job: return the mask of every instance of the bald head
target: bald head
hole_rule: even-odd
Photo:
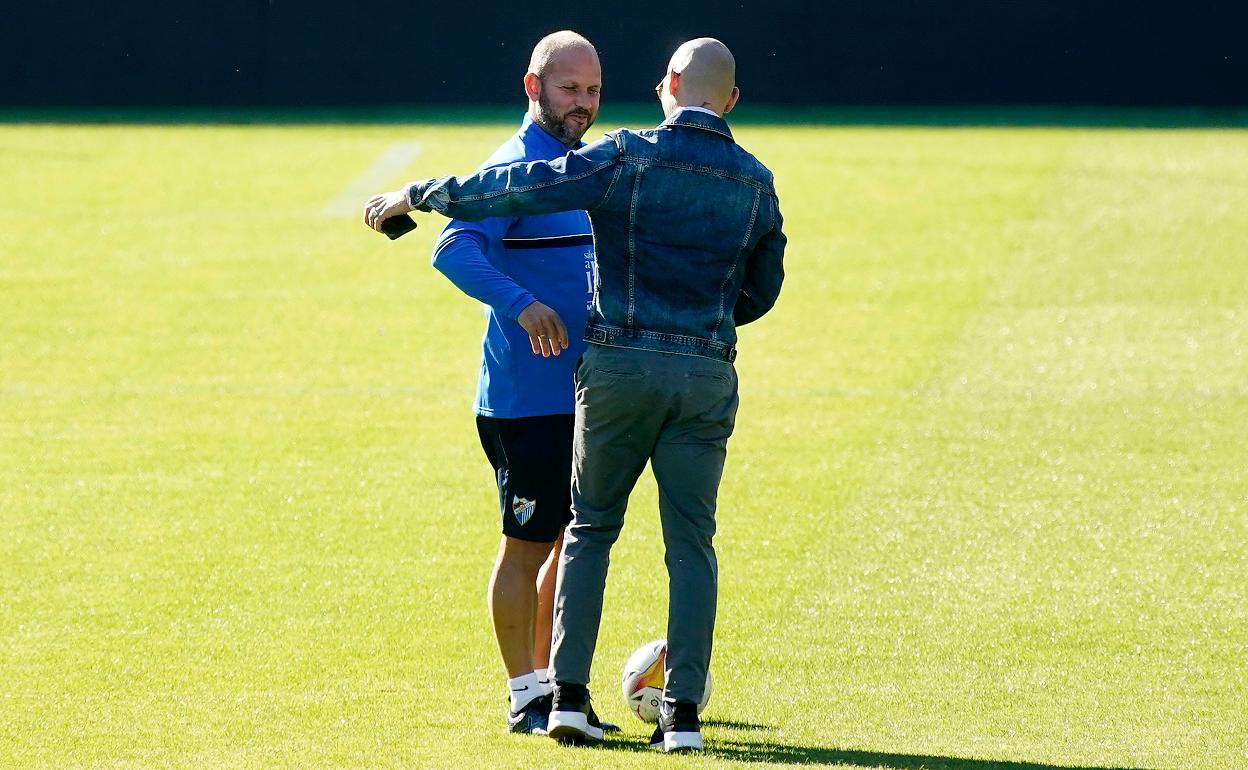
[[[685,106],[705,107],[721,114],[728,112],[735,103],[738,93],[735,83],[735,59],[729,49],[720,41],[708,37],[691,40],[681,45],[672,56],[668,66],[667,85],[674,104],[673,108]],[[665,101],[665,112],[671,113],[668,109]]]
[[[552,68],[557,65],[560,59],[569,56],[590,58],[597,64],[598,58],[596,50],[590,41],[581,35],[570,30],[564,30],[548,34],[538,42],[533,50],[527,72],[535,75],[540,78],[546,76]]]

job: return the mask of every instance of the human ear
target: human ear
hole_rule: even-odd
[[[530,101],[538,101],[541,91],[542,86],[540,78],[536,74],[529,72],[524,77],[523,82],[526,93]]]

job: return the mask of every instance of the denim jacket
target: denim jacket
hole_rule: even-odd
[[[736,327],[760,318],[775,304],[783,278],[782,258],[786,242],[771,171],[736,144],[726,122],[716,114],[680,109],[656,128],[640,131],[621,129],[608,133],[603,139],[552,161],[523,162],[483,170],[473,175],[412,182],[407,191],[412,208],[467,220],[540,214],[576,209],[587,209],[593,226],[596,257],[595,293],[584,339],[597,344],[703,356],[731,361],[735,358]]]

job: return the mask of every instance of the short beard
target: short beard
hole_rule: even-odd
[[[546,96],[544,83],[539,92],[536,122],[564,145],[570,148],[576,145],[594,122],[589,112],[581,108],[573,108],[560,117]],[[576,133],[569,129],[566,122],[567,118],[577,114],[585,116],[586,120],[584,130]]]

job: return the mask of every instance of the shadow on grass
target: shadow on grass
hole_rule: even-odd
[[[739,762],[796,765],[821,764],[888,768],[892,770],[1144,770],[1117,766],[1060,765],[1007,759],[978,759],[944,756],[896,753],[797,745],[769,742],[749,742],[708,738],[704,756]],[[601,744],[584,750],[644,752],[651,751],[647,741],[628,736],[611,738]],[[742,723],[707,721],[705,725],[739,729],[756,730],[769,729],[764,726]]]
[[[748,731],[758,731],[771,729],[770,726],[751,723],[726,720],[710,719],[703,719],[700,723],[704,726],[708,726],[714,728],[719,728]]]
[[[708,744],[708,754],[730,760],[782,764],[807,764],[816,763],[881,767],[899,770],[1137,770],[1132,768],[1093,766],[1058,765],[1015,760],[981,759],[882,752],[792,745],[711,740]]]

